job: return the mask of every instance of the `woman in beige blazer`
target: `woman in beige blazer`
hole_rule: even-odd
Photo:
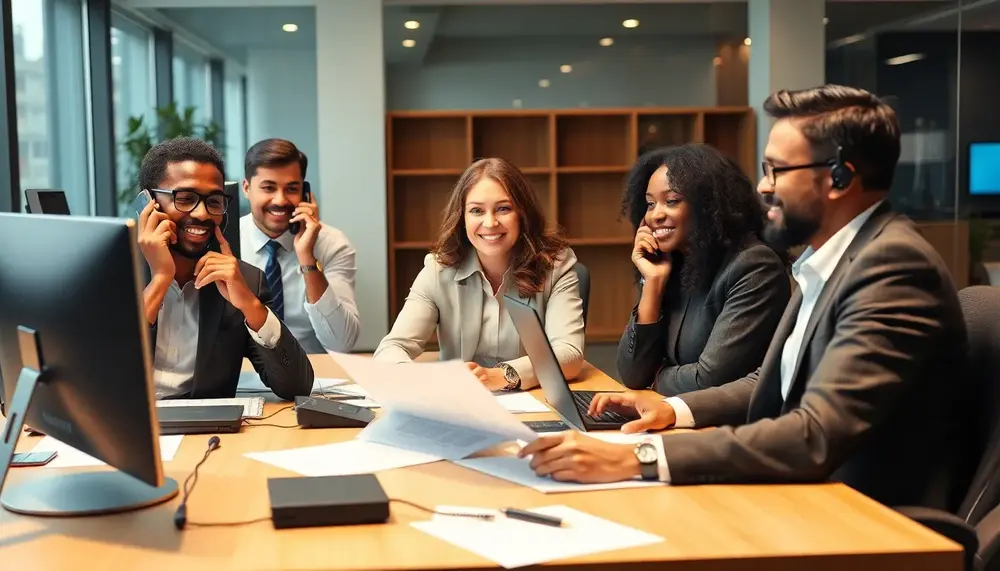
[[[475,161],[460,178],[445,209],[440,235],[414,282],[390,333],[380,342],[373,358],[393,362],[407,362],[419,356],[436,329],[441,360],[462,359],[490,391],[528,389],[538,386],[534,370],[521,345],[511,319],[504,308],[504,293],[517,297],[535,308],[543,322],[545,331],[567,379],[575,378],[583,367],[584,323],[577,275],[573,268],[577,258],[559,233],[547,230],[544,216],[528,180],[514,165],[504,159],[492,158]]]

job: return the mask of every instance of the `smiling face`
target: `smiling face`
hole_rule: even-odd
[[[646,212],[643,219],[645,223],[651,230],[660,250],[666,252],[683,249],[688,236],[690,223],[689,206],[681,194],[671,189],[666,165],[659,167],[651,176],[648,183],[646,193]]]
[[[188,161],[169,163],[166,169],[166,175],[159,185],[160,190],[187,190],[195,192],[202,197],[197,206],[189,212],[182,211],[174,202],[171,195],[163,193],[153,193],[154,198],[160,205],[161,211],[176,224],[178,242],[170,248],[177,253],[189,258],[199,258],[207,252],[216,227],[222,224],[224,215],[211,215],[206,208],[205,198],[214,193],[223,193],[223,175],[213,164]]]
[[[303,199],[303,178],[298,161],[279,166],[260,166],[251,178],[243,182],[244,193],[248,200],[253,218],[258,227],[271,238],[276,238],[288,230],[290,219],[295,208]]]
[[[513,202],[507,191],[495,180],[489,177],[484,177],[469,190],[465,198],[464,211],[464,221],[468,240],[478,252],[480,258],[508,258],[513,247],[516,243],[520,233],[520,221]]]

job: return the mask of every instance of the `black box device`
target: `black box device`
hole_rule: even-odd
[[[297,396],[295,400],[295,406],[297,422],[302,428],[362,428],[368,425],[375,417],[375,413],[367,408],[356,406],[343,402],[316,397],[307,397]]]
[[[384,523],[389,519],[389,500],[378,480],[373,474],[340,476],[275,478],[267,479],[271,508],[271,516],[274,528],[279,529],[287,528]]]

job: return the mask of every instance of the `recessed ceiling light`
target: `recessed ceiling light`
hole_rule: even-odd
[[[627,19],[622,22],[623,27],[628,28],[635,28],[639,26],[639,21],[636,19]]]
[[[404,23],[404,27],[407,29],[414,30],[419,28],[420,26],[420,22],[415,20],[409,20]]]
[[[722,64],[722,58],[718,56],[717,56],[713,58],[713,64],[716,66],[718,66]]]
[[[824,17],[823,20],[823,24],[826,25],[829,23],[829,19],[828,17]]]
[[[599,43],[601,46],[606,47],[612,46],[614,42],[613,38],[609,37],[605,37],[600,40]]]
[[[744,39],[744,45],[749,46],[752,44],[751,38],[748,37]]]
[[[885,64],[892,66],[899,65],[919,61],[927,57],[922,53],[913,53],[886,59]]]
[[[550,85],[550,80],[546,79],[540,79],[538,83],[539,87],[542,88],[548,88]]]
[[[291,23],[287,23],[282,26],[282,30],[286,32],[295,32],[299,29],[298,28],[297,24]]]
[[[416,41],[412,39],[404,39],[402,42],[403,47],[410,48],[414,47],[416,45]]]
[[[560,66],[560,72],[567,74],[572,72],[572,66],[568,64],[565,64]]]

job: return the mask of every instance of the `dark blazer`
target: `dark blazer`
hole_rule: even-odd
[[[691,410],[697,426],[728,425],[715,430],[662,437],[672,484],[690,484],[712,482],[812,482],[830,480],[842,482],[887,505],[909,505],[951,509],[957,493],[956,441],[964,421],[958,399],[965,390],[961,369],[966,347],[966,330],[954,283],[942,259],[906,217],[892,213],[887,201],[874,211],[850,245],[821,292],[807,325],[787,400],[781,398],[780,360],[784,343],[794,327],[802,297],[797,288],[759,371],[735,382],[680,396]]]
[[[281,335],[275,349],[267,349],[254,341],[246,327],[244,315],[223,298],[215,286],[199,289],[199,333],[195,370],[190,392],[171,398],[230,398],[235,397],[244,356],[249,360],[265,385],[282,399],[293,400],[295,396],[309,396],[313,385],[314,372],[308,357],[290,331],[281,322]],[[249,264],[240,261],[240,270],[250,290],[265,306],[271,300],[263,273]],[[157,329],[155,323],[149,331],[154,356]]]
[[[661,318],[657,323],[636,324],[637,305],[619,344],[617,364],[622,383],[630,389],[652,389],[664,395],[671,396],[727,383],[741,378],[759,367],[791,295],[791,282],[786,266],[775,252],[755,238],[749,245],[731,255],[724,261],[709,287],[705,291],[686,293],[678,286],[679,276],[673,275],[664,293]]]

